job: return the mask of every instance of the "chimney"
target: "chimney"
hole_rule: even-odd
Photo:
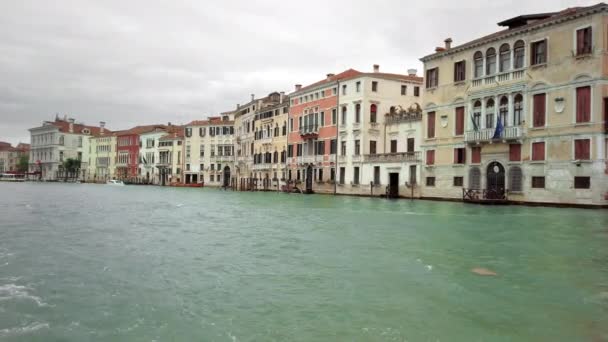
[[[448,50],[451,48],[451,43],[454,41],[450,38],[448,38],[444,40],[445,45],[445,49]]]
[[[300,84],[296,84],[295,87],[295,91],[300,91],[302,87],[302,85]]]
[[[373,67],[374,73],[378,73],[380,68],[381,67],[377,64],[374,64]]]
[[[167,126],[170,126],[168,127],[172,126],[171,122],[168,122]]]
[[[286,92],[282,91],[280,93],[280,103],[282,104],[284,101],[285,93]]]
[[[253,94],[251,94],[251,101],[254,101],[255,97],[255,95]]]
[[[332,73],[328,73],[326,76],[328,80],[332,77],[336,75]]]
[[[236,107],[238,109],[240,109],[240,104],[237,104]]]
[[[408,69],[407,72],[409,76],[416,76],[417,74],[417,69]]]
[[[103,135],[105,130],[105,122],[101,121],[99,123],[100,131],[100,135]]]
[[[69,133],[73,133],[74,129],[74,124],[75,120],[73,118],[69,118]]]

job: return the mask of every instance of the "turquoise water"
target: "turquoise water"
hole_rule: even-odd
[[[63,184],[0,184],[0,341],[599,341],[608,340],[608,213],[604,210],[540,208],[514,206],[490,207],[454,203],[266,193],[239,193],[202,189]],[[498,273],[497,277],[481,277],[470,272],[473,267],[485,267]]]

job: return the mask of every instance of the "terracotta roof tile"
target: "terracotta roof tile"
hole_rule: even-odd
[[[85,124],[73,123],[73,134],[85,134],[83,131],[86,129],[88,129],[90,133],[87,135],[96,136],[100,136],[100,127],[84,125]],[[54,120],[56,121],[51,122],[52,125],[58,128],[60,132],[69,133],[70,122],[65,120],[59,119]],[[111,133],[111,131],[104,127],[104,133]]]

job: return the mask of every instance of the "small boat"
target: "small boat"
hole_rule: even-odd
[[[123,181],[119,180],[111,179],[106,182],[107,185],[118,186],[123,186],[125,185]]]
[[[25,179],[24,175],[20,174],[6,173],[2,174],[0,174],[0,181],[9,182],[23,182],[26,180]]]

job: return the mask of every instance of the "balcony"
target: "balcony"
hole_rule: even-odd
[[[362,162],[363,160],[363,156],[359,154],[360,155],[353,155],[351,159],[353,163],[354,162]]]
[[[417,121],[421,121],[422,119],[422,112],[411,112],[409,113],[404,111],[400,113],[395,113],[386,115],[385,119],[386,125],[391,125],[395,124],[412,122]]]
[[[472,79],[471,86],[473,88],[484,86],[499,85],[504,82],[515,81],[525,78],[525,69],[519,69],[517,70],[509,71],[501,73],[494,75],[482,77],[476,79]]]
[[[365,155],[365,162],[376,163],[406,162],[416,163],[421,161],[421,151],[415,151],[413,152],[386,153],[382,154],[373,154]]]
[[[315,163],[315,157],[317,156],[311,155],[309,156],[303,156],[302,159],[302,163],[307,164],[311,164]]]
[[[272,164],[268,163],[264,163],[260,164],[254,164],[252,168],[255,171],[270,170],[272,166]]]
[[[524,131],[522,127],[515,126],[513,127],[505,127],[502,133],[499,138],[494,139],[495,128],[483,129],[476,131],[469,131],[465,132],[465,142],[470,143],[488,143],[505,141],[512,140],[518,140],[522,138],[524,134]]]
[[[308,125],[300,127],[299,133],[300,131],[300,136],[305,137],[310,137],[317,136],[319,132],[319,126],[317,125]]]
[[[318,155],[316,156],[315,157],[315,163],[318,163],[319,164],[324,162],[324,155]]]

